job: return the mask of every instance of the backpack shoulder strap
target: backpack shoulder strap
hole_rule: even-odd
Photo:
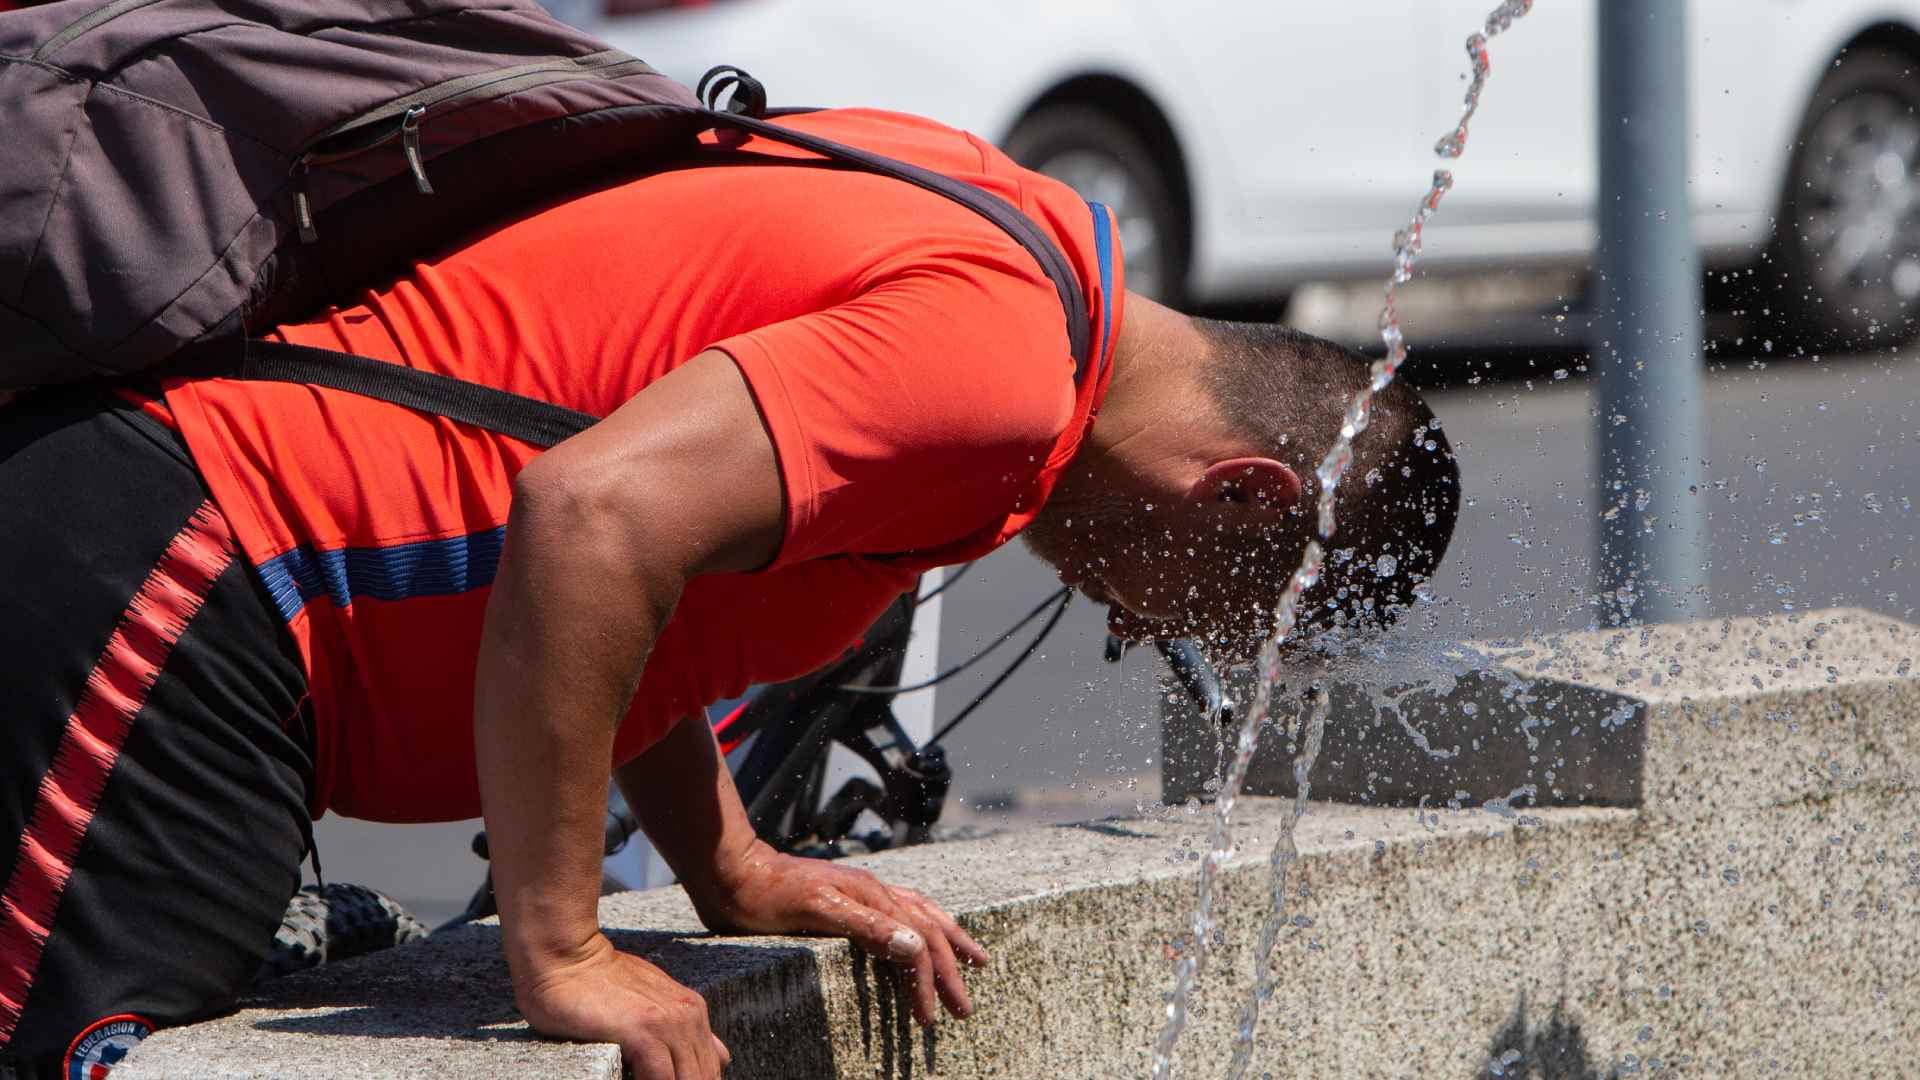
[[[543,447],[550,447],[598,422],[591,414],[473,382],[348,353],[269,340],[244,339],[244,347],[228,338],[198,345],[169,362],[167,374],[316,385],[349,392],[455,420]]]
[[[737,113],[714,110],[710,118],[716,127],[730,127],[854,165],[872,172],[908,182],[951,199],[990,220],[1028,250],[1053,283],[1062,305],[1078,382],[1091,370],[1091,327],[1085,297],[1066,257],[1027,215],[1014,206],[976,186],[892,158]]]
[[[244,339],[239,345],[223,334],[193,346],[169,362],[169,374],[294,383],[328,387],[439,415],[547,448],[597,423],[593,415],[489,386],[353,354],[269,340]],[[987,218],[1028,249],[1055,286],[1063,308],[1078,383],[1091,371],[1091,329],[1084,294],[1063,253],[1028,216],[1012,205],[975,186],[907,163],[736,113],[710,111],[714,124],[752,133],[936,192]]]

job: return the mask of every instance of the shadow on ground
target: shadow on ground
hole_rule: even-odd
[[[1618,1069],[1603,1070],[1593,1064],[1587,1038],[1578,1020],[1570,1016],[1563,1001],[1555,1003],[1543,1024],[1529,1020],[1527,999],[1523,992],[1511,1018],[1494,1037],[1485,1069],[1475,1078],[1498,1077],[1507,1080],[1619,1080]]]
[[[444,932],[419,943],[266,983],[240,1002],[240,1007],[314,1011],[263,1018],[252,1025],[257,1031],[335,1037],[538,1042],[515,1006],[497,926],[475,925]],[[832,1048],[814,951],[801,946],[736,943],[705,934],[612,930],[607,934],[617,948],[650,961],[706,997],[717,1021],[716,1033],[734,1056],[733,1077],[781,1077],[833,1075]],[[871,976],[857,971],[863,1029],[878,1034],[886,1077],[911,1077],[911,1015],[889,970]],[[777,1023],[767,1014],[769,1000],[779,1009]],[[769,994],[775,982],[788,993]]]

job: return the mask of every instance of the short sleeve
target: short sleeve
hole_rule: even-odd
[[[1057,295],[1023,251],[1015,250],[920,258],[893,268],[844,303],[726,339],[713,345],[732,356],[755,395],[778,456],[787,502],[783,547],[769,569],[823,557],[923,552],[960,543],[1018,514],[1074,410],[1073,367]]]

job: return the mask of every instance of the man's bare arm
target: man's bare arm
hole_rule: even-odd
[[[782,535],[782,492],[774,451],[745,382],[727,355],[710,350],[649,386],[602,423],[536,459],[517,477],[505,555],[489,602],[479,655],[475,721],[479,774],[506,950],[520,1005],[535,1025],[550,1034],[619,1041],[639,1076],[707,1075],[724,1052],[698,1043],[687,1029],[706,1025],[697,997],[679,989],[644,962],[615,953],[597,927],[600,853],[611,745],[654,642],[691,576],[751,569],[770,561]]]
[[[908,968],[914,1014],[925,1024],[935,1023],[941,1004],[959,1018],[973,1011],[960,968],[988,963],[988,954],[939,906],[915,891],[887,886],[866,871],[780,854],[757,838],[704,715],[683,719],[665,739],[618,771],[617,780],[650,839],[676,873],[706,926],[720,932],[833,934],[850,938],[858,947]]]

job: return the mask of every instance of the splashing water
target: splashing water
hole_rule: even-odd
[[[1256,951],[1257,962],[1254,986],[1239,1015],[1227,1076],[1237,1080],[1245,1074],[1252,1056],[1260,1005],[1273,995],[1274,981],[1266,972],[1266,965],[1283,927],[1289,867],[1299,857],[1294,838],[1300,818],[1304,815],[1309,799],[1311,769],[1319,753],[1330,708],[1330,696],[1321,688],[1308,691],[1304,705],[1305,733],[1294,767],[1296,794],[1289,815],[1282,821],[1280,835],[1269,857],[1269,917],[1263,922]]]
[[[1393,269],[1378,326],[1386,354],[1372,365],[1370,382],[1349,403],[1338,439],[1318,467],[1317,538],[1310,541],[1276,608],[1272,632],[1258,653],[1255,699],[1243,717],[1231,762],[1220,789],[1207,854],[1202,863],[1191,934],[1176,963],[1174,989],[1167,995],[1166,1022],[1156,1042],[1153,1059],[1155,1080],[1171,1077],[1174,1048],[1187,1023],[1193,984],[1204,964],[1213,926],[1213,886],[1217,871],[1232,850],[1231,816],[1257,747],[1259,733],[1271,711],[1273,689],[1281,677],[1281,646],[1296,629],[1302,595],[1318,582],[1325,560],[1324,545],[1336,534],[1335,491],[1354,461],[1353,441],[1369,427],[1373,398],[1391,384],[1408,355],[1397,306],[1398,286],[1410,280],[1422,246],[1424,227],[1454,183],[1452,171],[1439,169],[1407,228],[1395,233]],[[1298,856],[1293,835],[1309,799],[1311,770],[1318,756],[1328,711],[1329,695],[1316,687],[1303,698],[1304,733],[1295,762],[1296,797],[1269,858],[1271,910],[1263,924],[1254,961],[1254,985],[1239,1015],[1228,1076],[1237,1080],[1245,1074],[1253,1052],[1260,1006],[1274,991],[1268,963],[1285,918],[1285,891],[1289,867]],[[1488,15],[1483,32],[1474,33],[1465,44],[1474,70],[1461,121],[1434,148],[1442,159],[1460,158],[1491,68],[1487,43],[1531,10],[1534,0],[1505,0]]]

